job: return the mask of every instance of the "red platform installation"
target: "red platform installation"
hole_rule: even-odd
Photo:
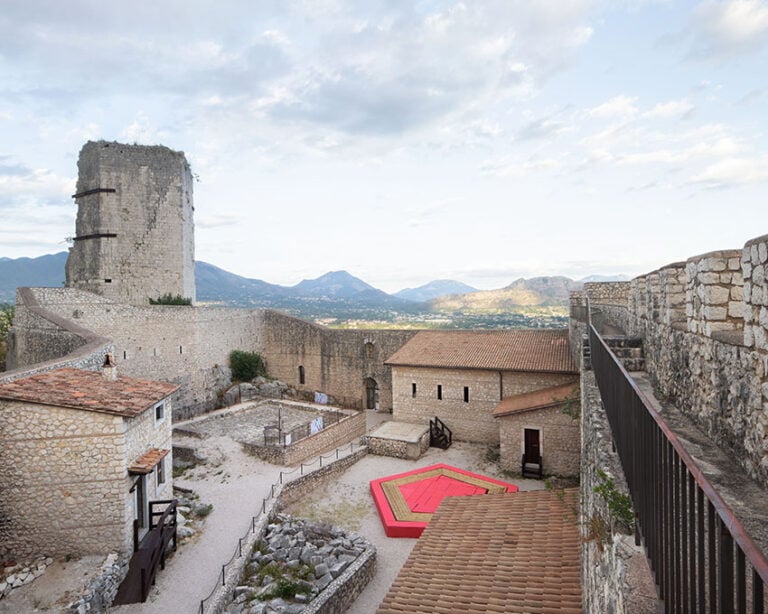
[[[518,486],[444,464],[437,464],[431,466],[371,481],[370,488],[387,536],[392,537],[419,537],[444,498],[450,496],[468,496],[492,493],[517,492]]]

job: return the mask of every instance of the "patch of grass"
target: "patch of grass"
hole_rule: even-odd
[[[307,594],[308,590],[305,584],[301,582],[292,581],[284,578],[281,578],[276,581],[276,585],[274,589],[258,596],[258,600],[266,601],[276,597],[281,598],[286,600],[293,599],[297,593],[302,593]]]

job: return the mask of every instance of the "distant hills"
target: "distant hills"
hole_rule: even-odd
[[[496,315],[525,308],[562,308],[567,305],[569,291],[582,287],[582,283],[560,276],[519,279],[498,290],[482,291],[454,280],[436,280],[417,288],[407,288],[393,295],[387,294],[345,271],[334,271],[289,287],[243,277],[199,260],[195,265],[197,301],[228,306],[275,308],[304,317],[346,319],[379,319],[390,320],[401,315],[414,318],[442,313],[475,315],[480,314]],[[0,258],[0,302],[14,302],[16,288],[20,286],[60,287],[64,283],[67,251],[35,258]]]
[[[428,301],[443,296],[457,294],[467,294],[479,291],[478,290],[466,284],[451,280],[436,280],[415,288],[407,288],[395,293],[394,296],[411,301],[422,302]]]
[[[16,259],[0,258],[0,302],[15,302],[16,288],[21,286],[36,287],[61,287],[65,280],[65,265],[68,253],[65,251],[54,254],[33,258],[24,257]]]

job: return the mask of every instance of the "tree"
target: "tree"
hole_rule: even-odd
[[[232,380],[237,381],[246,382],[251,380],[258,376],[266,376],[266,369],[261,355],[257,352],[249,352],[238,350],[233,350],[230,354],[230,367],[232,371]]]

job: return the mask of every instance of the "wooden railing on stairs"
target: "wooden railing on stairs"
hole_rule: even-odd
[[[448,449],[452,443],[452,431],[437,416],[433,419],[430,419],[430,446],[444,449]]]
[[[176,499],[153,501],[149,502],[150,529],[138,545],[130,561],[128,573],[118,589],[113,605],[120,605],[132,603],[145,602],[154,583],[158,567],[164,570],[166,554],[170,545],[172,550],[176,551]]]

